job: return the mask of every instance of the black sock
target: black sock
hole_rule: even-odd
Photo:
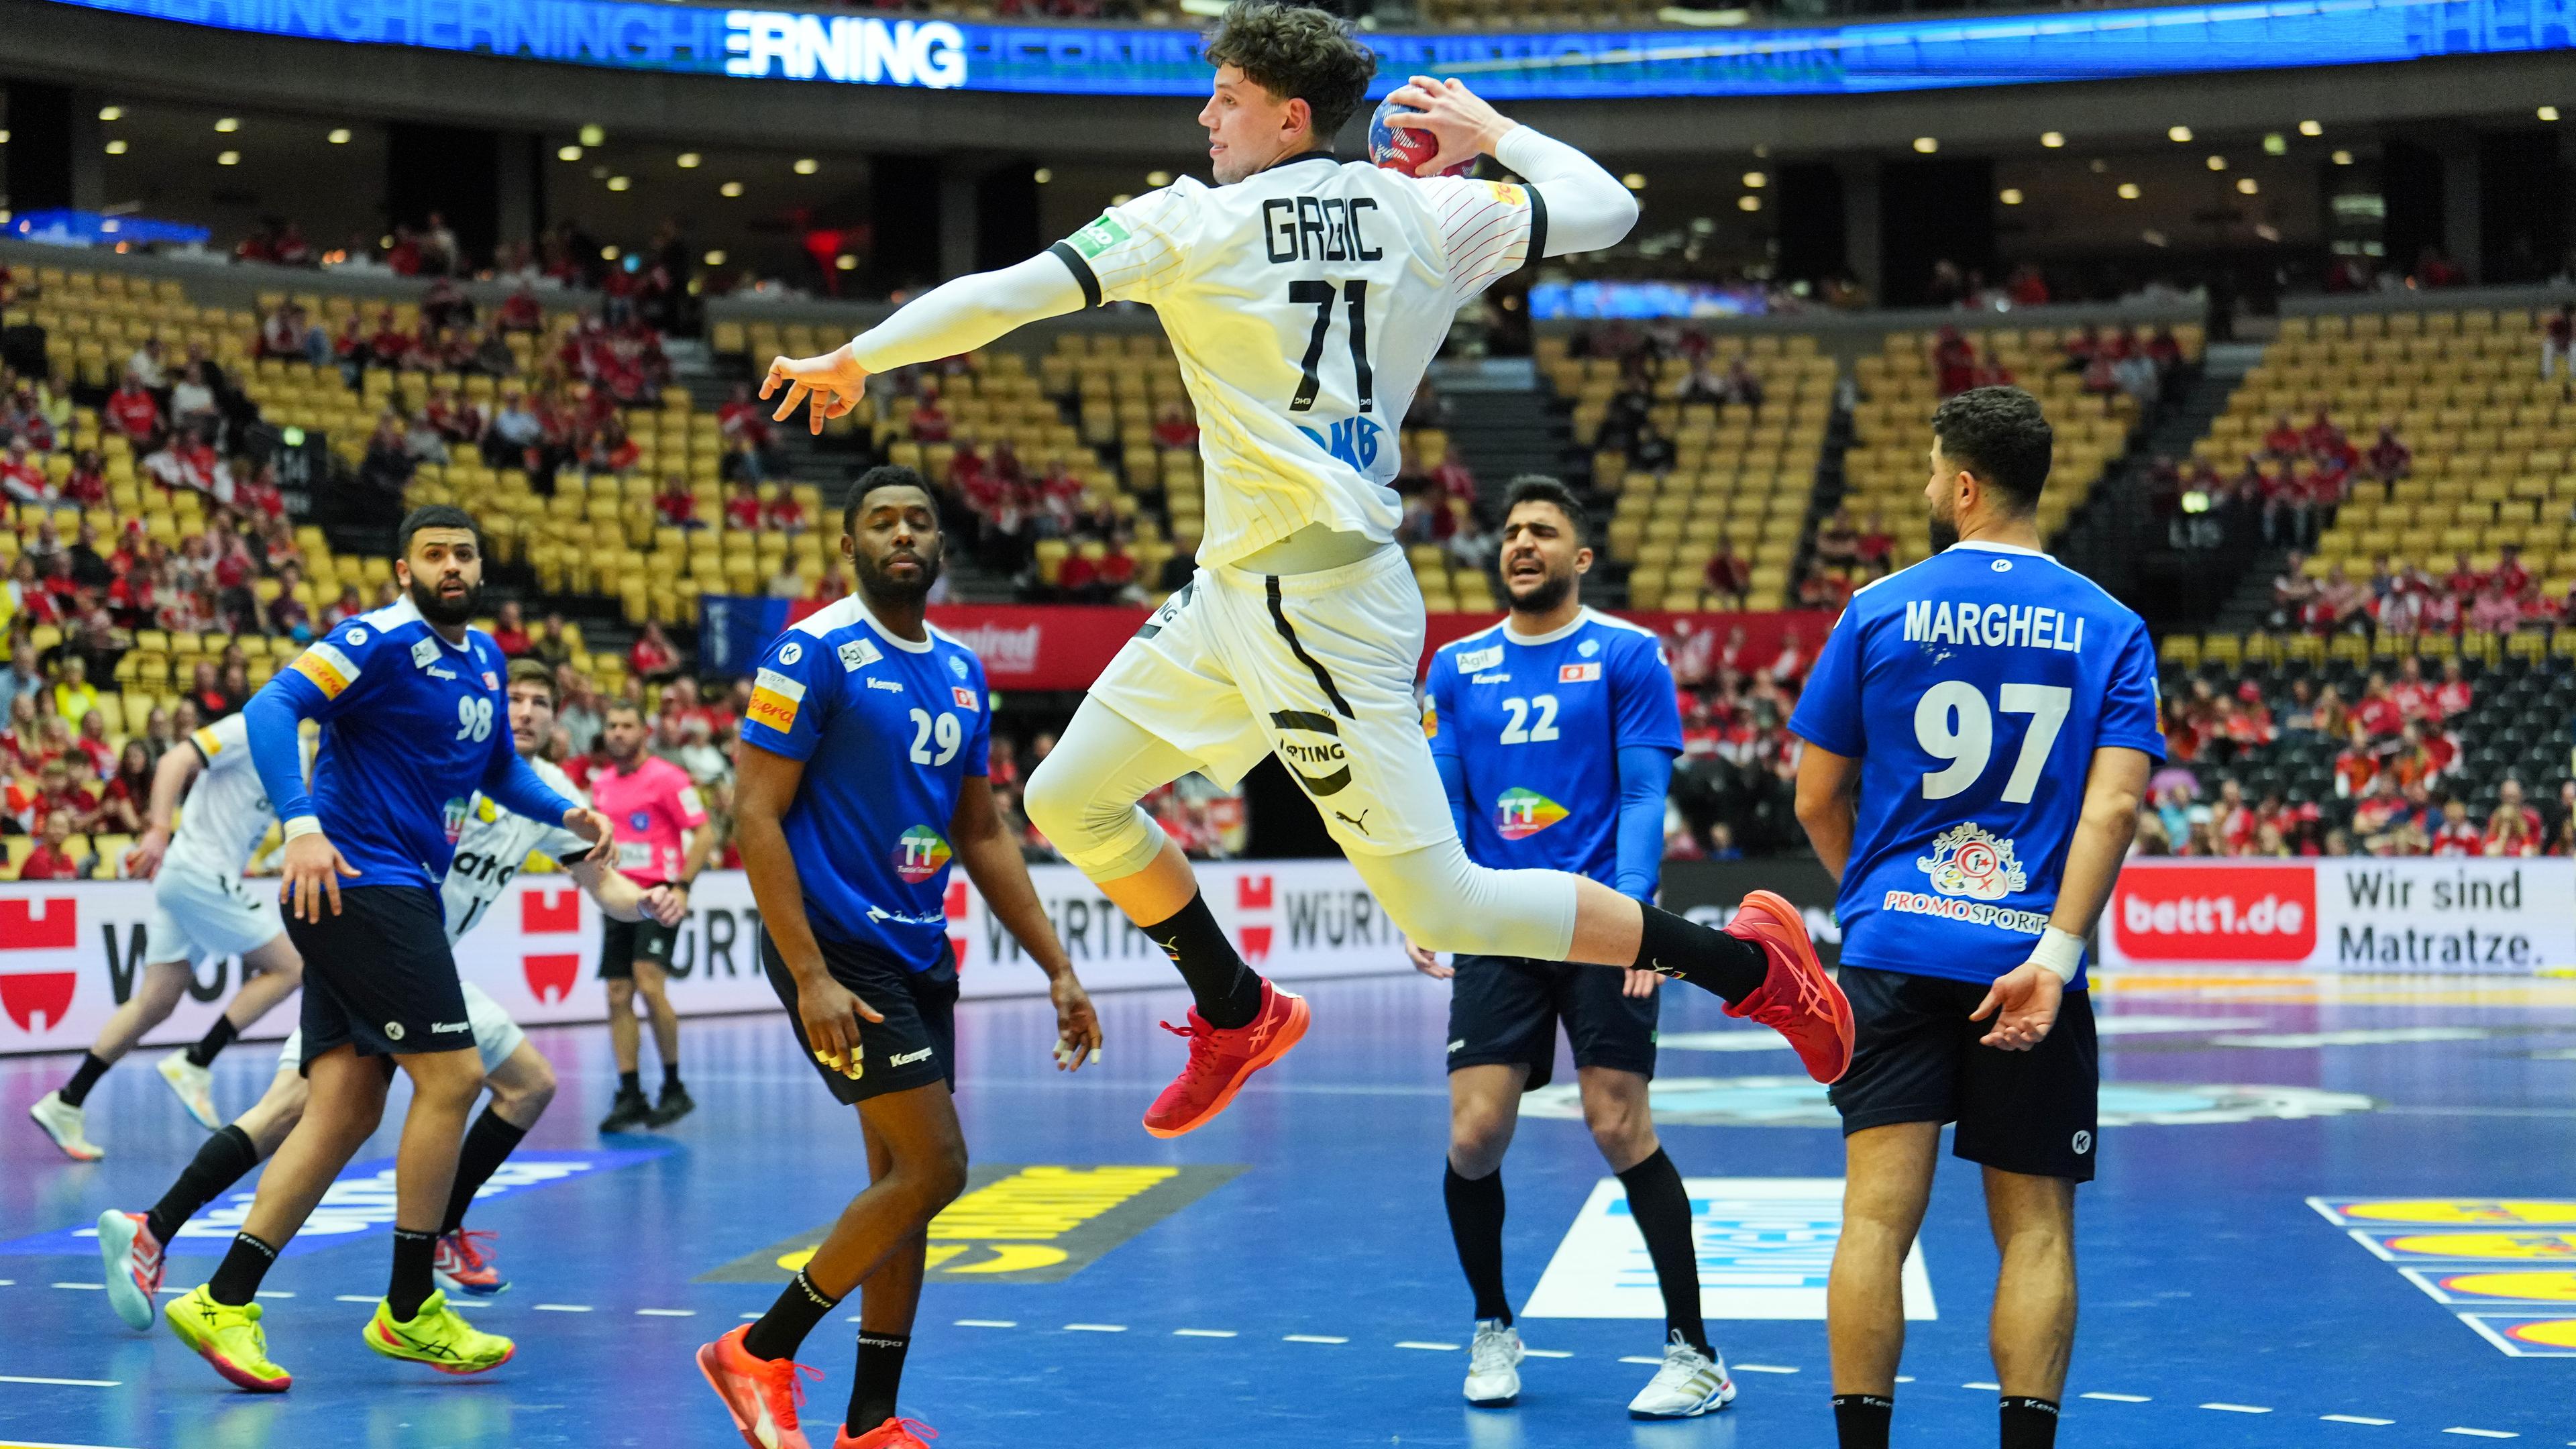
[[[1502,1228],[1505,1217],[1505,1193],[1499,1170],[1479,1179],[1464,1178],[1450,1165],[1445,1167],[1444,1196],[1457,1252],[1475,1301],[1474,1315],[1477,1320],[1497,1320],[1508,1326],[1513,1320],[1503,1280]]]
[[[393,1232],[392,1268],[386,1298],[391,1314],[395,1319],[408,1322],[417,1316],[422,1304],[435,1290],[433,1271],[437,1233],[397,1228]]]
[[[685,1089],[682,1088],[679,1066],[674,1062],[664,1061],[662,1068],[663,1073],[661,1091],[665,1094]]]
[[[85,1052],[73,1075],[57,1093],[66,1106],[80,1107],[96,1083],[112,1064],[100,1058],[95,1053]]]
[[[255,1144],[240,1127],[228,1123],[205,1141],[159,1202],[147,1214],[147,1227],[155,1240],[166,1248],[187,1220],[253,1169],[260,1160]]]
[[[449,1203],[440,1229],[441,1235],[458,1231],[476,1193],[522,1141],[526,1130],[504,1120],[488,1105],[470,1128],[461,1146]]]
[[[201,1068],[208,1067],[218,1054],[236,1038],[237,1030],[228,1017],[220,1015],[200,1040],[186,1050],[186,1057],[190,1063]]]
[[[1839,1449],[1888,1449],[1893,1409],[1892,1398],[1867,1394],[1837,1394],[1832,1399]]]
[[[766,1360],[791,1359],[814,1326],[840,1301],[817,1288],[804,1270],[799,1271],[764,1315],[751,1326],[743,1341],[743,1348],[754,1357]]]
[[[246,1305],[252,1301],[264,1276],[277,1257],[275,1248],[245,1232],[237,1234],[227,1254],[206,1284],[208,1294],[215,1302],[231,1306]]]
[[[2060,1407],[2055,1401],[2025,1396],[2005,1396],[2000,1399],[2001,1449],[2053,1449],[2060,1416]]]
[[[1700,1285],[1689,1201],[1683,1179],[1660,1146],[1655,1153],[1618,1175],[1625,1188],[1632,1217],[1645,1242],[1655,1268],[1667,1312],[1667,1335],[1679,1333],[1685,1342],[1705,1353],[1709,1352],[1701,1308]]]
[[[898,1389],[910,1340],[909,1334],[882,1333],[862,1328],[857,1338],[856,1364],[845,1429],[853,1438],[864,1434],[897,1414]]]
[[[640,1071],[628,1071],[620,1073],[618,1092],[620,1096],[641,1096]]]
[[[1633,969],[1652,970],[1683,980],[1717,995],[1733,1006],[1761,986],[1768,974],[1768,957],[1759,946],[1651,905],[1644,905],[1641,946]]]
[[[1203,894],[1194,894],[1187,906],[1167,920],[1145,927],[1146,933],[1168,954],[1191,989],[1199,1015],[1212,1027],[1229,1030],[1250,1024],[1261,1011],[1262,978],[1246,966],[1205,902]]]

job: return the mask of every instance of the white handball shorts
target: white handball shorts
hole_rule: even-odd
[[[524,1032],[501,1005],[471,981],[460,982],[476,1049],[484,1070],[488,1074],[514,1053],[524,1039]],[[279,1056],[279,1071],[299,1071],[303,1068],[301,1027],[284,1039]]]
[[[1455,826],[1426,741],[1415,685],[1425,633],[1424,604],[1403,550],[1392,545],[1343,568],[1283,576],[1204,566],[1122,648],[1089,693],[1134,724],[1193,758],[1203,774],[1230,787],[1266,755],[1276,753],[1315,804],[1331,834],[1345,851],[1378,855],[1407,852],[1455,838]]]
[[[185,960],[192,969],[205,960],[246,954],[278,938],[285,931],[273,883],[253,883],[165,863],[153,883],[154,908],[147,924],[144,961],[152,964]]]

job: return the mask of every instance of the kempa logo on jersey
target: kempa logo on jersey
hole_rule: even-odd
[[[1933,888],[1943,893],[1985,901],[1997,900],[2026,888],[2026,874],[2015,858],[2013,841],[1997,837],[1972,821],[1955,827],[1936,838],[1931,856],[1917,858],[1916,865],[1928,874]]]
[[[964,33],[946,20],[925,22],[743,10],[728,10],[725,15],[725,73],[738,77],[782,76],[797,80],[827,79],[844,83],[948,89],[965,85],[969,74]]]
[[[1523,787],[1515,787],[1505,791],[1497,798],[1494,814],[1495,829],[1505,840],[1516,841],[1536,834],[1568,818],[1570,812],[1566,807],[1539,793]]]
[[[930,878],[947,865],[951,858],[951,847],[935,830],[925,825],[916,825],[905,830],[897,841],[894,860],[896,871],[906,882],[917,884]]]

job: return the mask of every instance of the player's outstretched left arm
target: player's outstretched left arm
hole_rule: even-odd
[[[1535,187],[1544,197],[1547,217],[1545,255],[1554,256],[1606,248],[1625,238],[1639,216],[1635,197],[1603,167],[1573,147],[1505,117],[1458,80],[1415,75],[1388,99],[1411,110],[1389,114],[1389,124],[1431,134],[1439,143],[1439,153],[1418,168],[1418,175],[1434,175],[1477,155],[1491,155]]]
[[[1030,878],[1018,843],[1004,824],[985,775],[964,776],[949,831],[957,859],[991,910],[1047,976],[1060,1028],[1056,1055],[1060,1070],[1076,1070],[1100,1053],[1102,1034],[1096,1012],[1048,918]]]
[[[2051,922],[2029,961],[1997,980],[1970,1019],[1995,1017],[1995,1024],[1980,1044],[2008,1050],[2027,1050],[2041,1043],[2053,1027],[2064,989],[2080,967],[2083,938],[2092,930],[2130,846],[2153,761],[2144,751],[2106,746],[2094,750],[2079,820],[2070,844]]]
[[[848,414],[862,400],[869,375],[974,351],[1025,324],[1082,310],[1086,299],[1079,281],[1055,254],[1042,253],[1012,267],[955,278],[908,303],[876,327],[831,352],[803,359],[775,358],[761,387],[760,398],[768,400],[786,387],[773,419],[784,423],[810,398],[809,430],[819,436],[826,421]]]
[[[153,879],[170,842],[179,803],[206,762],[200,748],[193,744],[168,750],[154,770],[147,815],[147,827],[125,859],[125,870],[130,879]]]
[[[686,898],[661,885],[646,890],[613,867],[613,860],[595,851],[565,865],[567,874],[596,900],[608,916],[628,923],[650,917],[660,925],[675,926],[686,916]]]

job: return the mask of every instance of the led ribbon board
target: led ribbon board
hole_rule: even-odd
[[[2279,3],[2221,4],[1766,30],[1365,35],[1381,55],[1378,95],[1416,71],[1475,77],[1479,91],[1499,100],[1844,94],[2402,61],[2433,56],[2563,50],[2570,46],[2570,0],[2283,0]],[[822,83],[1079,95],[1202,96],[1208,81],[1196,31],[1134,27],[1019,26],[599,0],[53,0],[81,7],[251,33],[463,52],[624,69]]]

